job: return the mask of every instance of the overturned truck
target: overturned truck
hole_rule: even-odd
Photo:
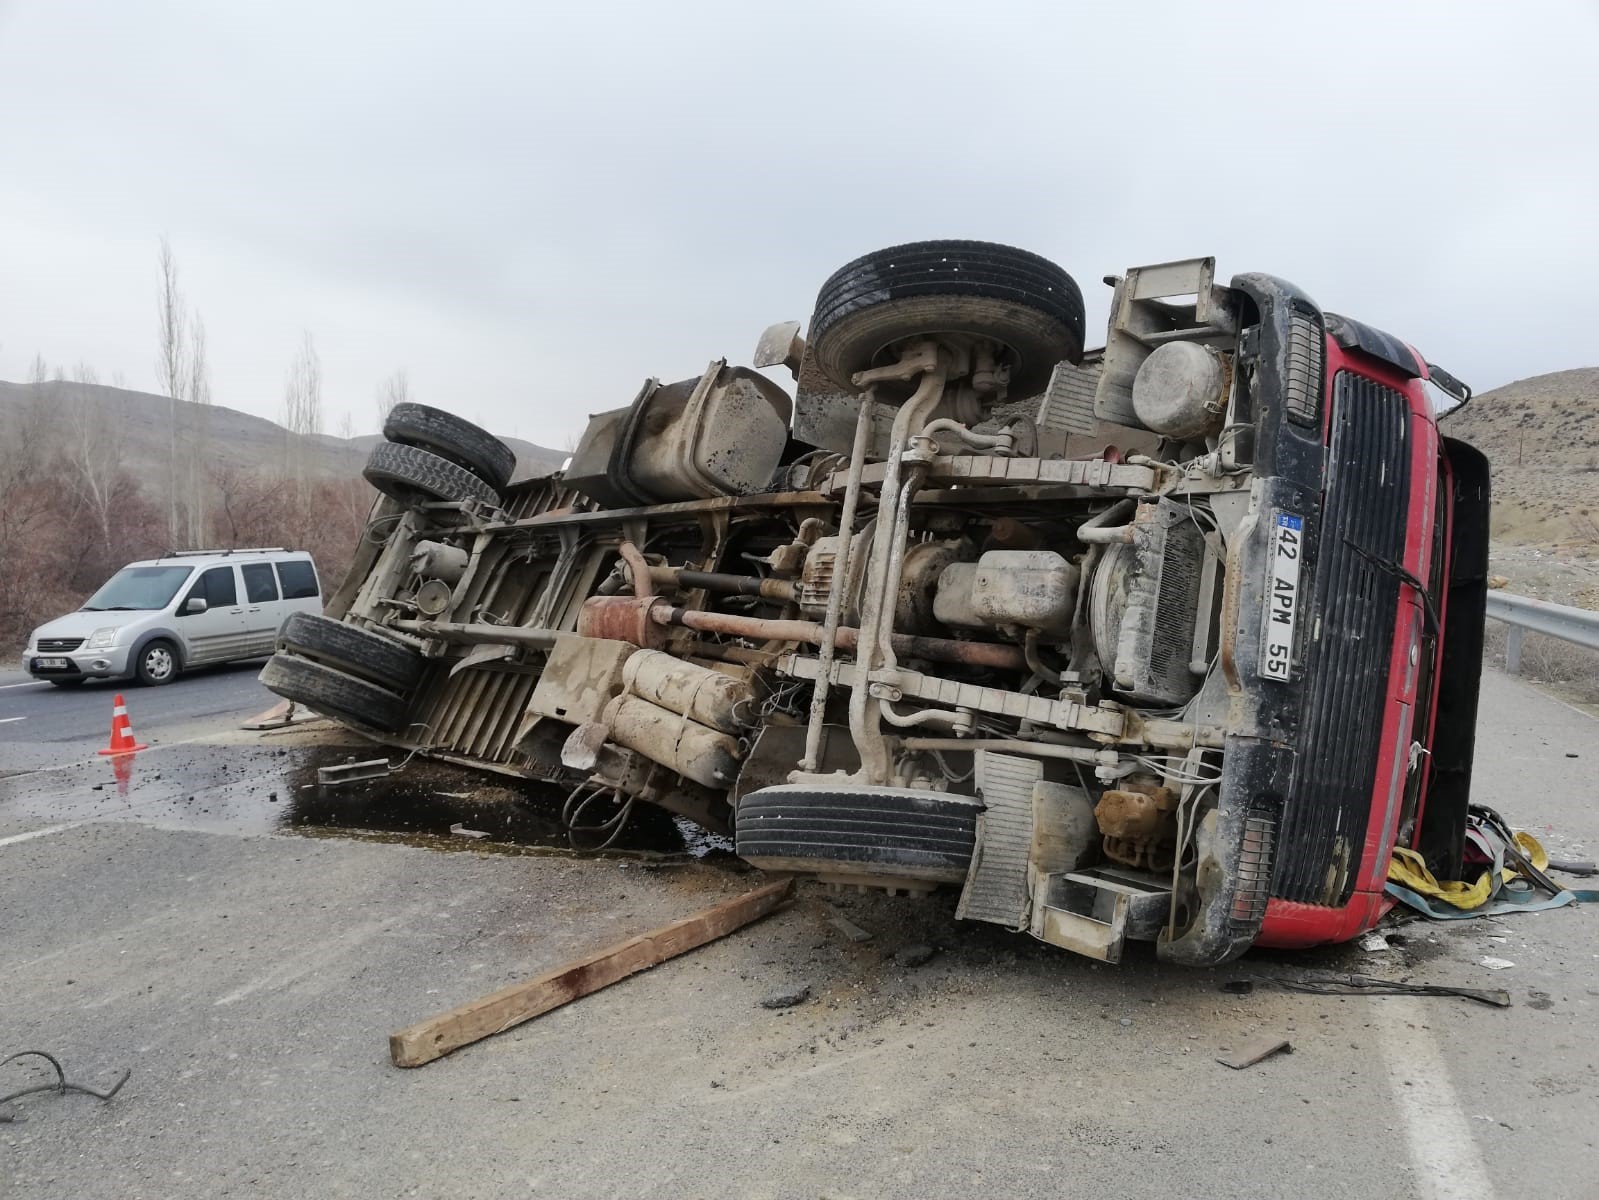
[[[1054,263],[1006,246],[949,240],[894,247],[848,263],[822,285],[810,326],[774,325],[760,341],[755,367],[788,369],[794,393],[758,370],[714,361],[698,379],[646,383],[630,405],[594,416],[564,471],[511,484],[511,452],[477,427],[424,405],[398,405],[365,472],[382,494],[354,565],[322,616],[291,617],[262,679],[274,690],[386,743],[562,786],[568,821],[603,842],[647,803],[733,836],[738,855],[762,868],[914,893],[960,887],[958,913],[1113,962],[1128,939],[1153,941],[1161,958],[1194,966],[1224,963],[1252,945],[1302,946],[1354,937],[1383,915],[1386,866],[1395,845],[1418,848],[1441,879],[1460,874],[1481,655],[1489,476],[1481,454],[1439,432],[1433,392],[1466,402],[1469,390],[1390,334],[1327,312],[1285,280],[1249,273],[1218,286],[1211,258],[1140,267],[1116,278],[1105,346],[1086,350],[1080,288]]]

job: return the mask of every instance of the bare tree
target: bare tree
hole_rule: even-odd
[[[169,240],[161,237],[158,258],[161,278],[158,296],[158,343],[157,370],[158,380],[169,400],[169,456],[166,480],[168,533],[169,544],[176,545],[178,541],[178,423],[179,403],[187,389],[187,364],[185,303],[178,286],[178,267]]]
[[[378,413],[379,432],[395,404],[412,402],[412,398],[407,371],[403,367],[396,370],[379,385],[376,401]]]
[[[47,363],[42,354],[36,353],[29,367],[29,383],[40,384],[47,382],[50,377],[50,371]]]
[[[311,448],[311,438],[321,433],[322,416],[320,360],[311,334],[306,331],[299,351],[289,370],[286,381],[282,424],[285,429],[285,475],[303,483],[305,477],[306,460]]]
[[[98,379],[88,363],[79,363],[73,374],[74,385],[60,403],[66,434],[64,449],[67,482],[77,503],[88,512],[103,549],[108,552],[112,549],[111,520],[122,472],[122,441],[117,435],[114,415],[93,391]]]
[[[188,546],[194,548],[204,543],[207,525],[207,501],[208,483],[204,469],[209,453],[209,438],[212,397],[205,324],[196,312],[190,323],[188,360],[186,366],[187,398],[192,406],[190,413],[193,427],[186,461]]]

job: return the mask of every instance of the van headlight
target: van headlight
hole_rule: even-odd
[[[118,631],[117,627],[104,627],[95,630],[84,643],[84,648],[90,650],[106,649],[111,647]]]

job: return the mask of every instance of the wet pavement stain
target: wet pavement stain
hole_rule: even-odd
[[[448,848],[485,850],[506,846],[573,852],[574,848],[559,818],[567,792],[557,786],[501,777],[418,757],[386,777],[332,785],[318,783],[318,769],[371,758],[367,753],[309,754],[284,774],[287,804],[280,827],[291,832],[352,832],[394,835],[435,848],[438,840],[448,839]],[[687,854],[684,836],[666,812],[639,805],[611,850],[639,854]],[[488,835],[485,839],[452,832],[452,825]]]
[[[159,752],[104,759],[0,779],[0,803],[7,811],[53,821],[132,821],[217,832],[359,838],[441,850],[593,857],[595,852],[573,847],[560,818],[567,792],[557,786],[488,773],[423,758],[389,754],[374,746],[330,745],[288,747],[252,744],[174,746]],[[656,860],[732,860],[730,842],[641,803],[604,856]],[[325,785],[318,782],[318,768],[387,757],[393,773],[381,778]],[[453,825],[488,836],[474,837],[450,832]]]

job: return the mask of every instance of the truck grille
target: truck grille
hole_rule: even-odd
[[[508,765],[514,756],[516,734],[539,676],[530,672],[485,666],[469,668],[428,688],[430,692],[412,719],[426,730],[418,738],[432,753],[461,755],[497,765]]]
[[[1346,903],[1353,889],[1371,809],[1387,694],[1387,670],[1392,650],[1400,582],[1375,563],[1403,561],[1409,503],[1409,409],[1402,393],[1347,371],[1334,379],[1331,443],[1311,609],[1301,616],[1309,635],[1303,674],[1303,708],[1295,773],[1278,840],[1279,854],[1272,894],[1284,900],[1334,906]]]
[[[84,638],[57,638],[53,639],[39,639],[37,649],[39,653],[59,653],[75,651],[83,644]]]

